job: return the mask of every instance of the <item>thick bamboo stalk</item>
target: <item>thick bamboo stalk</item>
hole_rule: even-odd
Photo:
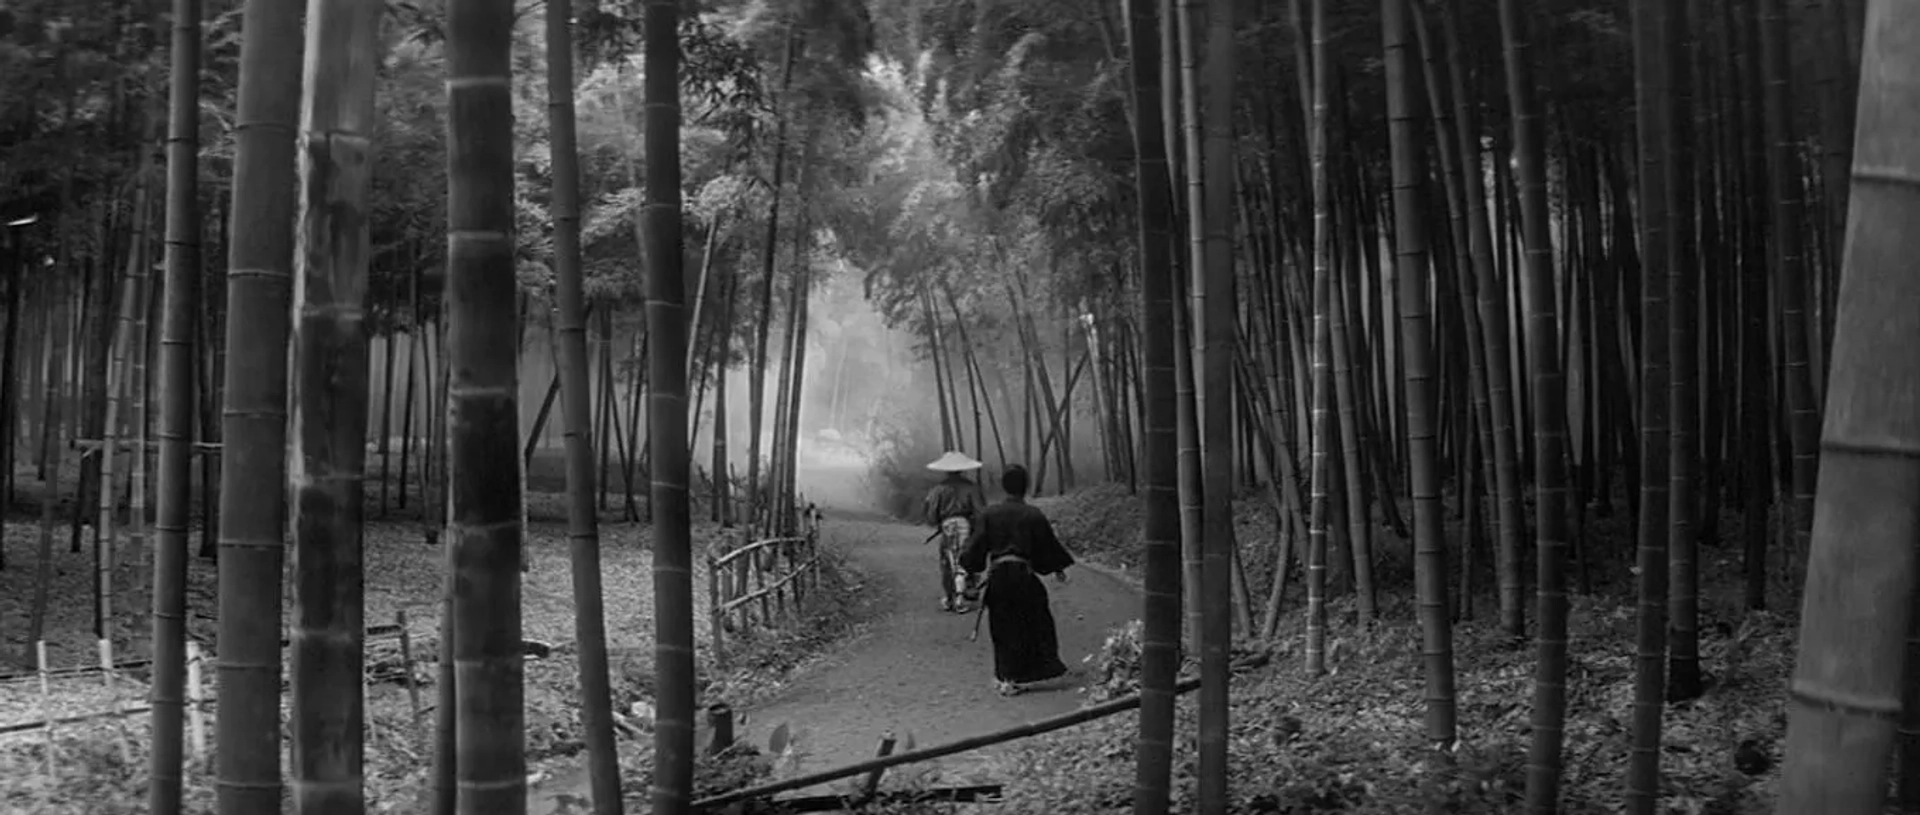
[[[186,634],[188,518],[191,498],[191,452],[195,372],[193,338],[201,274],[198,187],[200,30],[200,0],[174,0],[170,86],[170,119],[167,146],[167,187],[164,321],[161,354],[162,364],[158,533],[154,554],[152,613],[153,672],[148,807],[156,815],[178,813],[182,807],[183,734],[187,672]]]
[[[217,798],[220,815],[245,815],[278,810],[282,804],[281,695],[285,492],[259,489],[259,485],[286,481],[287,371],[296,179],[294,130],[299,116],[303,39],[300,7],[284,0],[248,0],[245,4],[233,180],[232,233],[226,278],[228,364],[223,373],[221,439],[255,454],[228,458],[220,468],[219,582],[228,589],[220,592],[215,725]],[[401,499],[404,507],[406,458],[403,446]]]
[[[1884,811],[1887,769],[1902,708],[1902,690],[1912,685],[1906,645],[1913,619],[1920,522],[1912,497],[1920,488],[1920,441],[1913,422],[1914,369],[1903,354],[1920,340],[1920,321],[1911,305],[1920,295],[1909,261],[1920,245],[1910,227],[1916,185],[1920,185],[1920,154],[1911,141],[1920,104],[1919,64],[1909,45],[1920,28],[1920,16],[1910,3],[1869,3],[1846,245],[1829,394],[1832,399],[1821,441],[1820,480],[1794,673],[1789,688],[1786,754],[1775,812],[1785,815],[1865,815]]]

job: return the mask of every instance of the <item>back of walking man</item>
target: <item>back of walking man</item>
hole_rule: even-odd
[[[960,558],[961,566],[971,573],[986,572],[984,600],[994,652],[994,674],[998,691],[1008,696],[1019,692],[1024,685],[1058,678],[1068,671],[1060,658],[1056,626],[1045,587],[1039,576],[1052,575],[1066,583],[1066,569],[1076,561],[1059,541],[1045,513],[1025,501],[1029,482],[1026,468],[1014,464],[1002,475],[1001,483],[1007,495],[1006,501],[988,507],[981,515],[968,545]]]
[[[928,469],[945,473],[944,479],[929,490],[924,500],[923,513],[925,522],[937,530],[934,537],[940,538],[939,568],[942,590],[942,609],[951,612],[965,612],[964,595],[970,593],[967,588],[956,584],[965,577],[954,565],[960,550],[969,539],[979,514],[986,508],[985,498],[979,486],[968,478],[966,473],[982,468],[982,463],[962,453],[950,451],[928,465]]]

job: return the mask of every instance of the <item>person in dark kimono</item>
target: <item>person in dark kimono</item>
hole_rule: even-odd
[[[957,553],[969,538],[980,513],[986,508],[986,500],[978,484],[969,479],[965,473],[982,468],[982,463],[962,453],[950,451],[929,465],[929,469],[946,474],[943,480],[930,489],[924,500],[923,515],[925,522],[935,529],[936,533],[929,541],[940,539],[939,568],[942,590],[942,610],[959,613],[967,611],[966,601],[970,599],[971,587],[956,585],[966,578],[964,574],[955,569],[948,553],[949,546]]]
[[[1066,569],[1076,561],[1059,541],[1045,514],[1025,501],[1029,480],[1025,467],[1014,464],[1000,479],[1007,496],[1004,502],[989,506],[981,515],[969,544],[960,557],[962,567],[972,573],[985,572],[983,599],[994,651],[994,673],[997,689],[1005,696],[1020,692],[1022,686],[1062,677],[1068,670],[1060,658],[1056,625],[1041,576],[1053,575],[1064,584],[1067,580]]]

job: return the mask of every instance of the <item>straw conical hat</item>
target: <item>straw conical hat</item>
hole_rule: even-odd
[[[974,470],[983,467],[982,463],[962,453],[955,451],[948,451],[942,457],[927,465],[927,469],[943,472],[962,472]]]

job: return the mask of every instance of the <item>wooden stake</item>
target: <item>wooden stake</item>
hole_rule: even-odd
[[[711,731],[711,738],[708,749],[708,755],[718,755],[731,747],[734,742],[734,718],[732,708],[725,703],[714,703],[707,708],[708,721]]]

